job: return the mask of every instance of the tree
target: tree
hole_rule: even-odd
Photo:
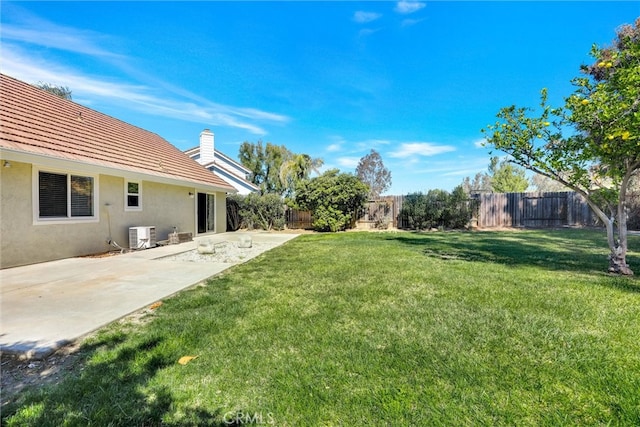
[[[48,83],[39,82],[35,86],[41,89],[51,93],[63,99],[72,100],[72,92],[68,87],[52,85]]]
[[[332,169],[319,176],[299,183],[295,193],[295,201],[298,208],[311,211],[314,219],[313,228],[319,231],[340,231],[350,227],[353,221],[364,206],[369,190],[368,186],[360,181],[354,174],[342,173],[337,169]]]
[[[542,192],[559,192],[571,190],[559,182],[538,173],[535,173],[532,178],[531,181],[532,186],[535,188],[535,191]]]
[[[381,157],[379,153],[372,149],[370,153],[360,159],[356,169],[356,175],[361,181],[369,186],[369,199],[373,199],[377,198],[385,191],[391,187],[391,173],[384,165]]]
[[[508,161],[504,160],[500,162],[498,157],[493,156],[490,161],[488,172],[478,172],[471,182],[468,176],[463,180],[462,187],[467,194],[482,192],[494,192],[498,193],[517,192],[525,192],[529,186],[529,182],[525,175],[525,169],[517,166]]]
[[[499,162],[497,157],[493,157],[489,167],[490,179],[492,191],[498,193],[521,192],[526,191],[529,186],[529,182],[525,175],[525,169],[517,166],[506,160]]]
[[[469,194],[481,192],[492,192],[491,183],[491,177],[486,173],[478,172],[472,181],[469,177],[465,177],[461,185],[464,190],[466,194]]]
[[[290,159],[293,155],[285,146],[280,146],[268,143],[264,146],[261,140],[254,144],[246,141],[241,144],[239,151],[239,157],[240,163],[251,171],[250,181],[259,187],[262,194],[268,194],[273,193],[281,195],[286,191],[280,179],[280,171],[284,163]]]
[[[280,179],[281,183],[286,190],[288,197],[292,196],[297,185],[304,180],[308,180],[312,172],[315,172],[319,174],[319,169],[324,163],[322,159],[318,158],[313,158],[306,154],[294,154],[287,160],[282,163],[280,170]]]
[[[485,129],[488,144],[511,155],[514,162],[528,169],[557,181],[581,194],[597,217],[605,224],[609,249],[609,271],[625,275],[634,274],[626,262],[627,246],[627,197],[630,184],[640,168],[640,17],[633,26],[627,25],[620,28],[612,46],[603,48],[594,45],[591,50],[593,64],[581,66],[582,75],[572,80],[575,90],[565,101],[564,107],[553,108],[547,104],[547,90],[542,89],[540,110],[537,114],[533,109],[512,106],[501,109],[497,115],[499,120]]]

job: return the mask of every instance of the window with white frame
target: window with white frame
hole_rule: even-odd
[[[138,211],[142,210],[141,190],[141,186],[140,182],[132,181],[125,180],[125,210],[132,211]]]
[[[38,174],[37,215],[38,220],[79,220],[96,218],[96,179],[92,176],[87,176],[78,174],[54,172],[39,170]]]

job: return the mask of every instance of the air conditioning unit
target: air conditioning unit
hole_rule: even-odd
[[[129,227],[129,245],[130,249],[142,249],[151,248],[156,246],[156,233],[155,226],[138,226],[134,227]]]

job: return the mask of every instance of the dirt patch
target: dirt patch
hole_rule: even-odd
[[[38,360],[30,360],[14,355],[2,354],[0,361],[1,392],[1,403],[2,407],[15,399],[22,390],[30,386],[38,386],[59,383],[67,373],[74,369],[83,358],[84,354],[81,350],[79,343],[72,343],[58,350],[44,359]]]
[[[23,356],[3,353],[0,356],[0,409],[17,399],[24,389],[58,384],[73,372],[79,372],[93,349],[87,349],[82,346],[85,340],[96,334],[92,333],[62,347],[51,354],[41,359],[28,359]],[[159,301],[118,320],[118,322],[130,325],[141,325],[153,320],[154,310],[163,304]]]

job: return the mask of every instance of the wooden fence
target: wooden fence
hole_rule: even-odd
[[[479,206],[471,224],[480,228],[516,227],[521,228],[551,228],[569,226],[587,227],[600,225],[598,219],[593,213],[582,196],[574,192],[529,192],[525,193],[489,193],[477,194],[472,197],[479,199]],[[402,217],[401,213],[404,196],[387,196],[367,203],[356,224],[357,228],[383,228],[387,226],[400,229],[409,228],[406,219]],[[305,211],[287,210],[287,228],[312,228],[312,217],[310,212]],[[631,200],[635,210],[630,211],[629,224],[630,228],[640,228],[640,195],[635,195]]]
[[[477,225],[481,228],[508,227],[541,228],[550,228],[566,226],[597,226],[597,218],[592,212],[582,196],[574,192],[529,192],[527,193],[489,193],[475,195],[480,201],[477,216]]]
[[[378,199],[367,202],[363,211],[355,225],[360,228],[385,228],[389,227],[398,228],[405,228],[404,222],[400,214],[402,207],[404,196],[385,196]]]
[[[302,211],[294,209],[287,209],[285,212],[286,226],[290,229],[309,229],[313,228],[312,224],[313,222],[312,215],[310,211]]]

